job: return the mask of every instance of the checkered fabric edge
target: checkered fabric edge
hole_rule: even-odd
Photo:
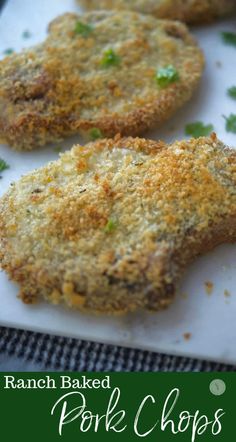
[[[140,350],[89,342],[68,338],[53,336],[32,332],[0,327],[0,353],[13,356],[39,364],[42,370],[75,371],[88,371],[101,372],[113,371],[118,372],[122,371],[127,372],[155,372],[159,371],[170,372],[190,372],[235,371],[235,367],[228,365],[180,357],[170,356],[147,351]]]

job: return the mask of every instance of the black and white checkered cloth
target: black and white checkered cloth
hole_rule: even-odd
[[[0,0],[0,12],[2,8],[3,7],[5,2],[7,1],[5,0]]]
[[[59,337],[43,334],[0,327],[0,356],[1,360],[19,360],[16,370],[9,361],[6,369],[14,371],[20,370],[27,371],[33,369],[41,371],[47,370],[64,371],[100,371],[104,372],[111,371],[130,371],[134,372],[141,371],[145,372],[150,371],[154,372],[159,371],[171,372],[173,371],[184,372],[195,371],[193,372],[206,371],[235,371],[236,367],[215,363],[186,358],[158,354],[153,352],[143,351],[108,345],[83,341],[70,338]]]

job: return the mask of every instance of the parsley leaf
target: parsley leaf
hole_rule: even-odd
[[[26,30],[22,33],[22,38],[27,39],[31,37],[31,35],[30,31]]]
[[[115,220],[111,219],[109,219],[105,227],[104,231],[107,233],[111,233],[115,230],[117,226],[117,222]]]
[[[4,172],[2,171],[9,169],[10,166],[5,162],[6,161],[0,158],[0,172]]]
[[[102,134],[101,130],[97,128],[92,128],[89,132],[89,136],[92,141],[94,141],[100,138],[102,138],[103,135]]]
[[[104,67],[116,66],[120,64],[121,60],[120,56],[116,54],[114,50],[112,48],[107,50],[106,50],[103,55],[103,57],[101,61],[101,65]]]
[[[166,87],[170,84],[175,82],[179,80],[179,74],[175,67],[171,65],[168,65],[168,66],[161,68],[158,69],[156,75],[156,80],[158,84],[161,88],[165,88]]]
[[[62,147],[60,146],[55,146],[54,148],[54,152],[57,153],[61,153],[62,151]]]
[[[226,130],[227,132],[231,132],[236,134],[236,114],[230,114],[229,117],[223,116],[225,118],[226,122]]]
[[[211,134],[214,130],[214,126],[212,124],[204,125],[205,124],[200,121],[196,121],[198,122],[191,123],[186,125],[185,130],[185,134],[193,137],[196,138],[203,136],[207,136]]]
[[[75,29],[75,33],[81,35],[83,37],[88,37],[93,31],[93,27],[91,25],[83,23],[79,21],[76,24]]]
[[[11,48],[6,48],[8,49],[4,50],[3,54],[4,52],[4,56],[5,54],[7,56],[13,54],[14,52],[15,51]]]
[[[230,87],[227,91],[228,94],[231,98],[236,99],[236,86],[231,86],[233,87]]]
[[[229,45],[235,46],[236,48],[236,33],[230,32],[222,32],[222,36],[224,43],[228,44]]]

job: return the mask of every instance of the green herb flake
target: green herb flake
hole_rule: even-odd
[[[0,173],[8,169],[9,169],[10,166],[5,162],[6,161],[0,158]]]
[[[89,136],[92,141],[94,141],[98,139],[102,138],[102,133],[100,129],[96,128],[92,128],[89,132]]]
[[[177,82],[180,79],[179,74],[175,67],[171,65],[168,65],[168,66],[161,68],[158,69],[156,75],[156,80],[159,87],[164,88],[173,83]]]
[[[121,60],[120,56],[116,54],[114,50],[113,49],[109,49],[104,52],[103,57],[101,61],[101,65],[104,67],[117,66],[120,64]]]
[[[62,152],[62,147],[60,146],[56,146],[55,148],[54,146],[54,151],[55,153],[59,153]]]
[[[81,35],[81,36],[86,38],[87,37],[93,32],[93,27],[91,25],[83,23],[79,21],[76,24],[75,29],[75,33]]]
[[[117,222],[112,219],[109,219],[104,229],[105,233],[112,233],[117,227]]]
[[[236,86],[231,86],[233,87],[230,87],[227,91],[228,94],[231,98],[236,99]]]
[[[226,122],[226,130],[227,132],[231,132],[236,134],[236,114],[230,114],[229,117],[222,116],[225,118]]]
[[[3,54],[7,56],[13,54],[14,52],[14,50],[12,48],[8,48],[4,50],[3,53]]]
[[[214,126],[212,124],[204,125],[205,124],[199,121],[185,125],[185,134],[194,137],[192,138],[197,138],[203,136],[207,136],[211,134],[214,130]]]
[[[231,45],[236,47],[236,33],[230,32],[222,32],[222,37],[225,44]]]
[[[26,30],[22,33],[22,38],[26,39],[30,38],[32,34],[31,35],[30,31]]]

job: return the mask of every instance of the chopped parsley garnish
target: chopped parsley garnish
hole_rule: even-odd
[[[92,141],[94,141],[98,139],[102,138],[102,133],[100,129],[96,128],[92,128],[89,132],[89,136]]]
[[[120,64],[121,60],[120,56],[116,54],[114,50],[113,49],[109,49],[104,52],[103,57],[101,61],[101,65],[104,67],[117,66]]]
[[[111,233],[115,230],[117,226],[117,222],[115,220],[111,219],[109,219],[105,227],[104,231],[107,233]]]
[[[175,67],[171,65],[168,65],[168,66],[161,68],[158,69],[156,75],[156,80],[158,84],[161,88],[164,88],[173,83],[179,80],[179,74]]]
[[[60,146],[55,146],[54,148],[54,152],[57,153],[63,152],[62,151],[62,147]]]
[[[14,53],[14,50],[11,48],[6,48],[8,49],[4,50],[3,54],[4,52],[4,55],[10,55]]]
[[[228,94],[231,98],[236,99],[236,86],[231,86],[233,87],[230,87],[227,91]]]
[[[91,25],[83,23],[79,21],[76,24],[75,29],[75,33],[81,35],[83,37],[88,37],[93,31],[93,27]]]
[[[31,33],[27,30],[26,30],[22,33],[22,37],[25,39],[27,39],[31,37]]]
[[[0,173],[8,169],[9,169],[10,166],[5,162],[6,161],[0,158]]]
[[[236,33],[230,32],[222,32],[222,36],[224,43],[228,44],[229,45],[235,46],[236,48]]]
[[[205,124],[200,121],[196,121],[198,122],[191,123],[186,125],[185,130],[185,134],[193,137],[196,138],[203,136],[207,136],[211,134],[214,130],[214,126],[212,124],[204,125]]]
[[[226,130],[227,132],[231,132],[236,134],[236,114],[230,114],[229,117],[222,116],[225,118],[226,122]]]

